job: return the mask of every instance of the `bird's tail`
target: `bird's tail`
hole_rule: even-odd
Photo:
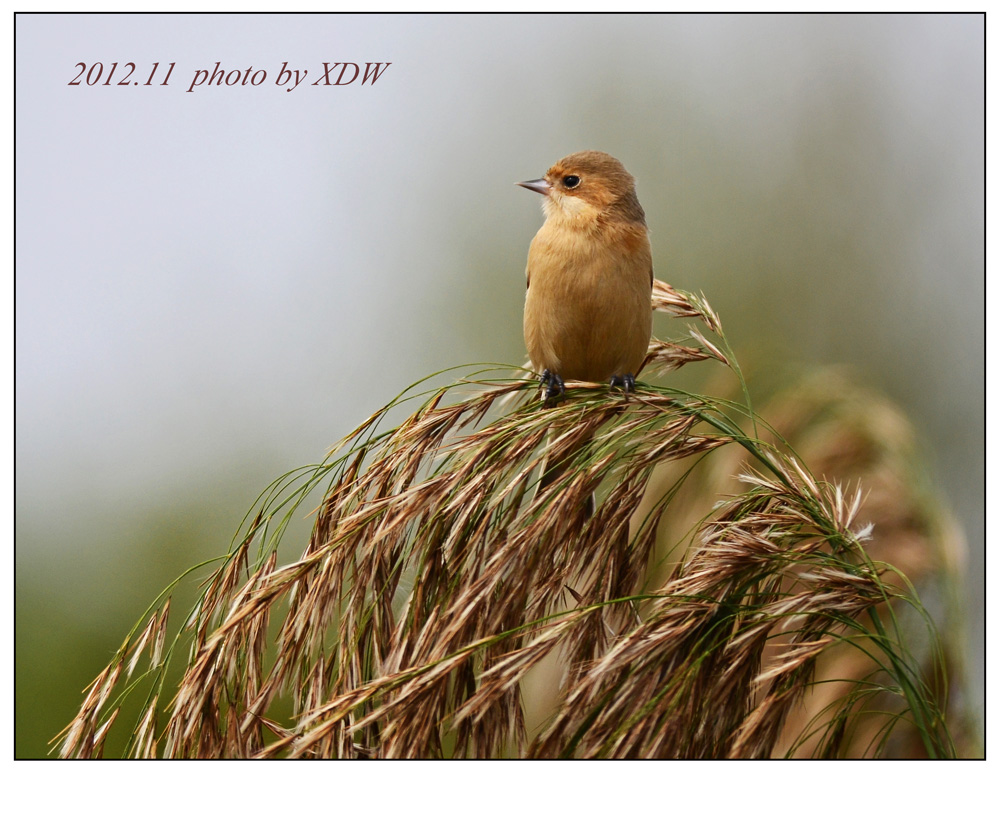
[[[586,428],[558,434],[550,432],[548,437],[546,458],[539,484],[539,494],[561,485],[565,490],[569,485],[569,478],[575,470],[583,466],[579,455],[594,438],[594,429]],[[595,512],[595,497],[593,491],[589,491],[584,500],[584,508],[588,519]]]

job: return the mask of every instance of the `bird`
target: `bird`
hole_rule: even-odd
[[[619,160],[604,152],[589,150],[572,153],[553,164],[542,178],[516,183],[544,196],[542,204],[545,220],[530,244],[526,269],[527,286],[523,323],[525,344],[533,367],[540,373],[546,401],[564,395],[566,379],[607,383],[631,393],[648,349],[651,334],[653,266],[645,214],[636,194],[635,180]]]
[[[636,195],[635,181],[619,160],[604,152],[589,150],[570,154],[553,164],[542,178],[516,183],[543,196],[544,222],[530,244],[526,269],[527,286],[523,325],[525,342],[533,368],[540,373],[546,405],[565,394],[565,379],[607,383],[628,393],[635,389],[635,379],[647,354],[652,328],[652,255],[644,212]],[[566,474],[578,450],[588,442],[589,434],[558,455],[549,454],[539,482],[539,490],[546,491]],[[586,518],[595,515],[595,498],[590,494],[583,507]]]

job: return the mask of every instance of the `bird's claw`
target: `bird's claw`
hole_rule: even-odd
[[[541,376],[540,384],[544,389],[544,398],[546,403],[557,397],[561,397],[565,392],[565,386],[562,378],[558,375],[546,369]]]
[[[635,391],[635,377],[631,374],[626,374],[622,375],[616,375],[611,378],[610,383],[610,388],[621,388],[626,395]]]

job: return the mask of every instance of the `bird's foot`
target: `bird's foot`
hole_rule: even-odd
[[[546,369],[541,376],[540,384],[544,391],[544,401],[547,403],[555,398],[560,397],[565,393],[565,386],[562,378],[558,375]]]
[[[625,374],[623,375],[616,375],[611,378],[610,383],[610,388],[621,388],[626,395],[635,391],[635,387],[636,383],[633,374]]]

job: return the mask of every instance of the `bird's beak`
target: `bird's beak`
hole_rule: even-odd
[[[544,195],[549,195],[551,188],[551,186],[547,180],[543,178],[515,183],[525,188]]]

